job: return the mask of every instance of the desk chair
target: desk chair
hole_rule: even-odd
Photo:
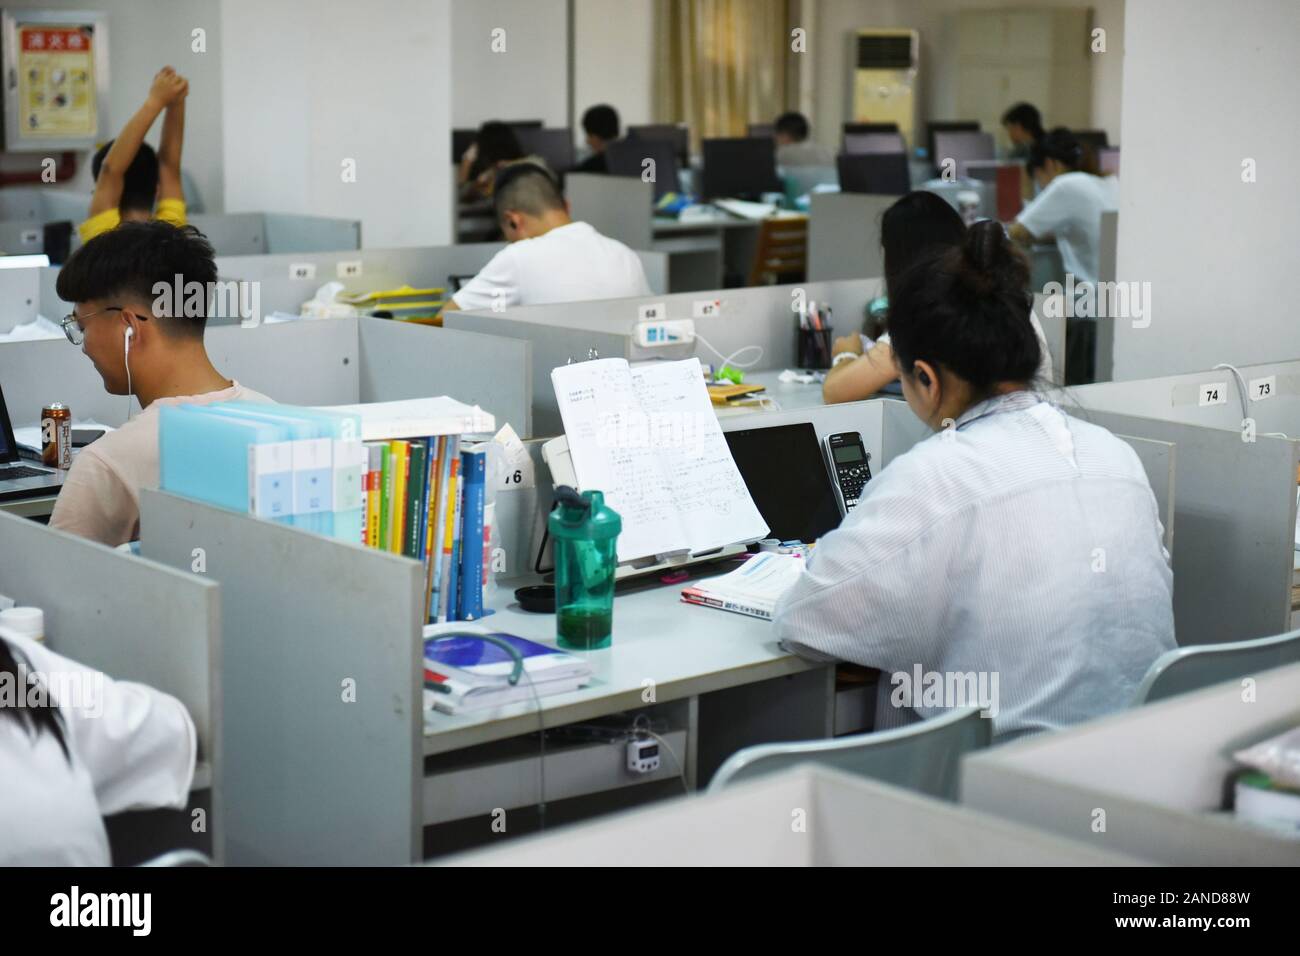
[[[762,221],[757,239],[755,255],[748,282],[751,287],[768,283],[770,277],[775,284],[785,281],[802,281],[807,269],[808,217],[794,218],[770,218]]]
[[[950,801],[957,799],[960,757],[966,753],[989,746],[992,734],[992,722],[980,716],[980,706],[974,704],[903,728],[819,741],[765,744],[745,748],[729,757],[711,779],[707,792],[720,790],[736,782],[809,762],[825,765]]]
[[[1133,707],[1285,665],[1300,662],[1300,629],[1280,635],[1227,643],[1183,647],[1166,652],[1153,662],[1134,696]]]

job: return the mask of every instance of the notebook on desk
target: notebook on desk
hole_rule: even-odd
[[[699,360],[654,363],[631,368],[625,359],[605,359],[577,363],[553,369],[552,379],[579,487],[603,491],[606,503],[623,517],[623,528],[617,546],[619,562],[684,552],[699,553],[734,544],[761,540],[769,530],[740,474],[711,405]]]

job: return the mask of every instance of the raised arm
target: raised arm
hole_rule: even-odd
[[[893,361],[892,347],[884,342],[875,344],[864,356],[854,360],[841,362],[829,371],[823,385],[823,400],[828,404],[858,401],[868,399],[899,376]]]
[[[125,172],[134,159],[145,136],[160,112],[167,107],[177,86],[179,79],[170,67],[164,67],[155,77],[145,102],[120,131],[105,157],[95,184],[90,209],[91,216],[119,206],[124,186]]]
[[[188,90],[188,81],[177,75],[180,85],[165,112],[158,154],[159,164],[159,199],[185,199],[181,175],[181,156],[183,143],[185,106]]]

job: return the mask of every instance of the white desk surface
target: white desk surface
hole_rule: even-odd
[[[581,690],[541,699],[546,727],[559,726],[645,705],[643,681],[653,680],[657,704],[827,666],[798,658],[778,648],[770,621],[684,603],[679,598],[684,584],[659,586],[615,597],[612,646],[598,651],[572,651],[592,662],[594,681]],[[468,714],[452,715],[426,712],[424,753],[429,756],[533,732],[540,726],[532,699]],[[523,612],[513,598],[514,587],[534,582],[520,579],[502,587],[504,608],[474,624],[456,623],[440,626],[436,632],[464,630],[502,631],[555,647],[555,615]],[[718,574],[735,565],[722,565]]]
[[[745,373],[745,383],[761,384],[766,388],[762,395],[776,402],[781,411],[819,407],[825,404],[823,400],[821,383],[783,383],[778,380],[782,370],[768,370]],[[714,407],[720,418],[765,411],[765,407],[755,404],[741,404]]]
[[[726,213],[718,213],[709,217],[684,220],[665,217],[653,217],[652,228],[655,236],[668,234],[743,228],[754,229],[760,225],[760,221],[740,218]]]

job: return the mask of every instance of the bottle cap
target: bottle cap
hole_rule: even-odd
[[[39,641],[44,639],[44,617],[43,612],[40,608],[32,607],[15,607],[0,612],[0,626],[27,637]]]

